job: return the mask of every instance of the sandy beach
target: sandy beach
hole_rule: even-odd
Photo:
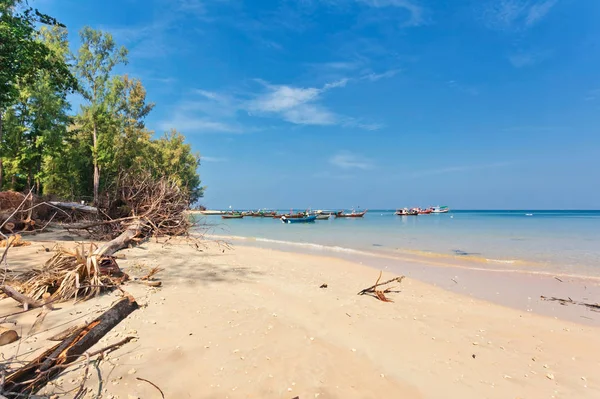
[[[356,293],[374,283],[379,271],[347,260],[244,246],[227,249],[211,244],[201,252],[182,242],[165,245],[146,243],[120,252],[119,266],[132,275],[141,275],[145,269],[156,266],[165,268],[158,276],[164,286],[155,289],[127,283],[124,287],[142,306],[108,334],[94,349],[104,347],[131,334],[138,338],[108,355],[91,373],[86,385],[95,391],[87,397],[118,398],[161,398],[159,391],[143,379],[156,384],[167,398],[596,398],[600,397],[600,328],[503,306],[425,283],[409,276],[399,285],[399,292],[388,295],[395,302],[385,303]],[[31,358],[53,344],[46,339],[70,326],[95,318],[120,296],[117,291],[83,303],[63,303],[47,316],[40,332],[26,336],[39,310],[8,318],[4,326],[14,323],[23,339],[0,349],[5,359],[18,352],[22,359]],[[9,261],[11,268],[39,267],[50,255],[42,248],[51,246],[50,238],[39,235],[31,246],[11,249]],[[48,391],[63,392],[78,387],[85,362],[80,362],[48,387]],[[17,303],[8,298],[0,301],[0,315],[18,311]],[[399,274],[386,271],[382,278],[391,278]]]

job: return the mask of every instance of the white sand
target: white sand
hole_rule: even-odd
[[[166,268],[158,276],[163,282],[163,288],[156,290],[133,284],[123,287],[148,306],[135,312],[93,349],[103,347],[133,333],[140,338],[111,353],[99,368],[104,381],[102,397],[161,398],[157,389],[135,377],[151,380],[163,390],[166,398],[406,398],[600,398],[600,329],[525,312],[474,299],[408,278],[400,285],[401,292],[388,295],[396,302],[387,304],[355,293],[375,282],[378,271],[350,262],[331,258],[244,247],[222,253],[214,247],[200,254],[183,243],[163,248],[156,244],[146,244],[121,252],[127,257],[118,264],[134,276],[136,263]],[[44,339],[64,329],[73,318],[91,319],[118,297],[116,293],[76,305],[60,304],[61,309],[48,315],[43,327],[51,330],[0,348],[5,358],[18,351],[23,354],[53,345]],[[11,250],[11,266],[37,265],[50,256],[36,245]],[[26,334],[38,311],[10,318]],[[83,371],[80,367],[62,378],[62,388],[75,386]],[[17,310],[10,298],[0,301],[0,315]],[[86,386],[98,390],[98,376],[95,370]],[[329,284],[325,290],[318,287],[323,283]]]

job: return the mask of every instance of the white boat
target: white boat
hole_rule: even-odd
[[[224,211],[214,210],[204,210],[199,212],[203,215],[221,215],[225,213]]]
[[[432,212],[430,213],[447,213],[449,212],[449,208],[446,206],[435,206],[437,207],[432,207]]]

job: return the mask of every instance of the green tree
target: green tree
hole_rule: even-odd
[[[81,44],[76,59],[75,70],[80,82],[80,93],[87,102],[82,108],[79,118],[83,129],[91,134],[92,140],[93,186],[94,203],[98,202],[100,179],[101,164],[110,154],[110,148],[100,153],[102,141],[106,142],[105,138],[110,132],[110,119],[108,102],[111,73],[117,64],[127,63],[127,50],[123,47],[117,48],[111,34],[95,30],[89,27],[84,27],[80,33]]]
[[[148,159],[152,156],[150,150],[151,146],[150,139],[153,133],[146,129],[144,120],[154,107],[154,103],[146,103],[146,91],[140,80],[130,78],[126,75],[113,78],[111,90],[113,110],[118,122],[118,131],[114,139],[114,158],[113,173],[118,176],[138,170],[145,169],[149,164]]]
[[[38,40],[36,27],[38,23],[56,26],[60,24],[53,18],[41,13],[36,9],[23,5],[23,0],[0,0],[0,141],[0,189],[2,188],[4,177],[3,160],[4,156],[3,123],[4,117],[9,107],[13,105],[20,95],[20,89],[24,85],[33,83],[39,76],[40,70],[48,73],[48,82],[59,91],[67,92],[77,87],[77,82],[64,61],[51,56],[52,50],[42,41]]]
[[[153,141],[154,154],[153,158],[153,170],[156,176],[167,176],[174,179],[180,187],[184,188],[188,191],[190,199],[190,203],[193,203],[203,196],[204,189],[201,185],[201,181],[197,169],[200,164],[200,155],[193,153],[190,145],[185,143],[185,137],[179,133],[174,129],[157,140]]]

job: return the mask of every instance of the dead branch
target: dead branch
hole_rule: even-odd
[[[382,270],[377,279],[375,284],[358,292],[357,295],[368,295],[373,296],[378,299],[384,302],[393,302],[385,296],[386,293],[395,292],[391,290],[395,287],[389,287],[383,290],[378,290],[377,287],[383,286],[393,282],[401,283],[405,276],[396,277],[387,281],[380,283],[379,282],[382,276]]]
[[[71,363],[75,361],[102,338],[109,331],[139,306],[133,297],[127,296],[119,300],[119,301],[99,317],[84,327],[75,331],[68,337],[27,364],[6,377],[3,389],[7,398],[15,398],[21,395],[35,394],[49,381],[55,378]]]
[[[148,383],[157,389],[160,393],[163,399],[165,398],[165,396],[163,392],[157,385],[150,381],[149,380],[138,377],[135,378],[138,380],[143,381]]]
[[[570,304],[584,306],[595,312],[600,312],[600,304],[596,303],[588,303],[579,301],[575,301],[570,298],[566,299],[554,297],[550,297],[540,296],[541,299],[545,301],[556,301],[560,303],[561,305],[565,306]]]
[[[25,311],[26,311],[30,308],[36,308],[44,306],[46,302],[35,300],[23,294],[22,294],[12,287],[8,285],[0,285],[0,291],[4,292],[7,296],[22,304]]]

